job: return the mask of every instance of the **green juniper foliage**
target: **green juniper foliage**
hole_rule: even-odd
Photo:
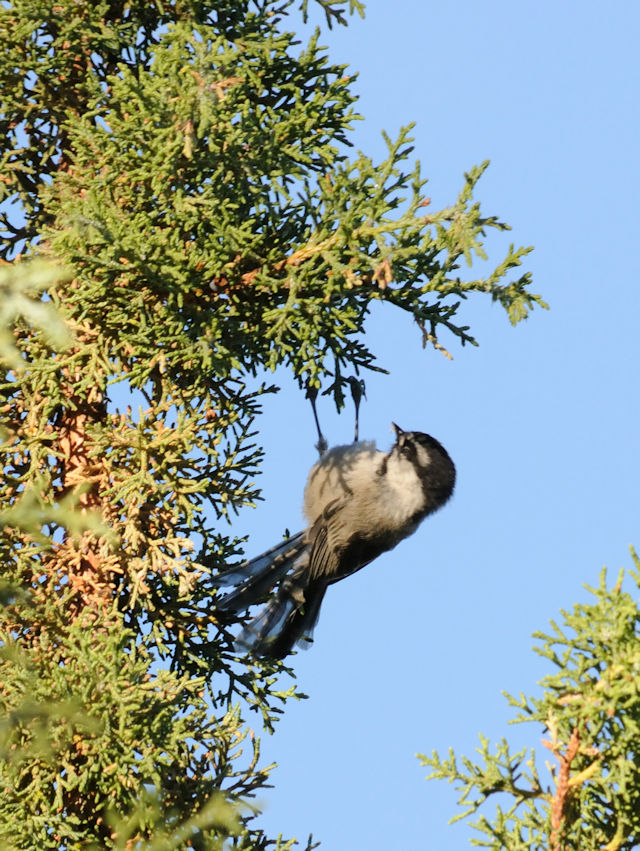
[[[260,498],[254,479],[262,457],[255,430],[262,394],[277,389],[254,381],[267,368],[288,367],[303,386],[322,387],[341,405],[346,381],[376,365],[363,331],[373,300],[403,308],[417,323],[425,341],[442,349],[441,334],[474,343],[459,314],[468,295],[483,292],[502,305],[514,324],[543,302],[529,291],[529,274],[511,275],[529,249],[512,247],[487,278],[466,277],[462,271],[479,255],[486,229],[507,229],[497,218],[483,215],[471,196],[486,164],[467,173],[458,199],[444,210],[431,211],[418,165],[411,163],[410,129],[387,141],[388,155],[380,164],[349,152],[354,100],[348,70],[330,63],[315,36],[301,45],[288,30],[292,3],[257,0],[150,2],[8,0],[0,5],[0,251],[5,270],[0,336],[1,493],[1,685],[0,840],[9,849],[291,847],[292,840],[271,840],[259,830],[251,803],[269,781],[252,725],[270,730],[296,686],[281,687],[283,665],[235,659],[231,643],[232,620],[220,621],[215,609],[216,572],[240,556],[243,542],[227,535],[226,518]],[[317,0],[330,25],[363,7]],[[42,257],[59,264],[43,273]]]
[[[640,611],[637,600],[640,589],[640,561],[633,552],[635,567],[630,573],[635,584],[635,597],[622,590],[623,573],[610,588],[603,570],[598,588],[589,588],[596,600],[591,605],[576,605],[572,612],[563,612],[564,624],[551,623],[551,633],[537,633],[537,651],[557,669],[541,681],[541,697],[507,696],[511,705],[519,710],[514,722],[534,722],[544,729],[543,744],[546,767],[552,771],[549,783],[541,779],[534,750],[513,753],[504,738],[495,749],[481,736],[480,762],[465,758],[458,760],[452,750],[445,760],[434,751],[431,757],[419,756],[423,764],[433,769],[428,778],[446,779],[460,790],[459,804],[464,808],[452,821],[475,815],[490,797],[502,792],[493,819],[482,813],[473,825],[484,838],[472,840],[472,844],[501,851],[578,851],[586,849],[625,851],[640,847]]]

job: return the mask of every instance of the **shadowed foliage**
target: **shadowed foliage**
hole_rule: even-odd
[[[518,269],[528,249],[512,247],[487,277],[465,275],[488,230],[508,227],[482,211],[471,195],[486,163],[465,175],[460,194],[445,210],[431,210],[418,164],[411,161],[410,127],[387,139],[388,154],[380,164],[349,149],[355,101],[348,69],[330,63],[315,34],[303,45],[290,31],[296,10],[285,0],[57,3],[17,0],[0,8],[0,140],[0,355],[1,476],[2,642],[0,836],[7,848],[289,848],[292,841],[265,837],[247,803],[267,784],[270,770],[259,761],[259,739],[246,719],[269,731],[296,686],[281,686],[283,666],[235,659],[230,636],[239,616],[221,621],[215,610],[216,573],[240,557],[243,542],[228,535],[227,518],[260,498],[255,481],[262,455],[255,431],[262,394],[278,389],[259,383],[267,368],[288,367],[303,387],[322,388],[341,406],[345,387],[355,374],[378,367],[364,333],[371,302],[385,301],[412,316],[426,345],[475,342],[460,315],[466,298],[478,292],[500,303],[514,324],[541,302]],[[362,4],[321,3],[328,24],[339,24]]]

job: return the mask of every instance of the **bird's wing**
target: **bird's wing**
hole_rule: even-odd
[[[329,530],[325,522],[312,530],[309,558],[309,563],[306,577],[307,581],[317,579],[323,576],[327,576],[331,572],[329,541]]]
[[[260,601],[267,593],[292,567],[299,556],[303,553],[305,545],[303,531],[286,539],[259,556],[219,574],[216,578],[218,587],[237,586],[233,591],[216,602],[217,608],[224,611],[238,611]]]
[[[345,538],[344,529],[340,527],[344,520],[341,510],[347,498],[333,500],[308,533],[309,550],[308,563],[305,568],[306,584],[322,581],[329,585],[356,572],[378,557],[386,547],[380,544],[380,540],[374,537],[365,539],[356,534]],[[299,572],[295,570],[293,577]]]
[[[337,498],[330,502],[311,528],[308,535],[309,545],[309,563],[301,578],[305,577],[306,585],[318,580],[328,581],[338,571],[340,554],[333,542],[340,539],[338,526],[340,522],[340,510],[345,502],[345,498]],[[297,574],[303,571],[296,571],[293,577],[294,581]]]

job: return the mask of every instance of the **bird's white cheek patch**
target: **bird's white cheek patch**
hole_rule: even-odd
[[[421,484],[412,463],[400,458],[395,464],[390,461],[387,469],[386,484],[393,492],[393,499],[389,501],[389,506],[394,508],[397,513],[398,520],[404,521],[424,508],[424,496]]]
[[[416,459],[418,466],[424,469],[430,465],[431,461],[431,456],[428,450],[419,443],[415,443],[416,451]]]

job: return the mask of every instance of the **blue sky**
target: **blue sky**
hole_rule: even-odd
[[[541,728],[506,725],[511,713],[500,691],[535,693],[537,681],[550,669],[532,651],[532,633],[588,595],[582,585],[595,584],[603,564],[614,574],[630,564],[629,544],[640,545],[637,527],[639,501],[637,200],[640,196],[638,111],[640,7],[632,2],[426,2],[370,3],[366,19],[324,34],[330,57],[358,72],[359,109],[367,120],[356,125],[353,140],[366,154],[383,157],[382,128],[393,136],[400,126],[415,120],[416,153],[427,177],[434,210],[454,200],[464,171],[488,158],[493,162],[476,190],[484,210],[511,223],[513,231],[490,242],[491,259],[499,260],[509,241],[536,246],[526,265],[550,307],[513,329],[500,308],[477,296],[463,310],[481,347],[462,349],[443,337],[455,360],[421,348],[418,330],[406,317],[381,308],[371,317],[368,339],[392,376],[369,375],[360,433],[385,448],[393,441],[389,423],[432,433],[448,447],[460,473],[455,498],[411,539],[328,592],[312,649],[293,658],[299,686],[311,699],[289,705],[274,735],[263,740],[263,759],[278,762],[260,823],[267,831],[305,839],[310,831],[327,851],[466,848],[473,833],[465,824],[446,825],[457,809],[451,786],[426,781],[415,752],[473,753],[480,733],[540,749]],[[256,554],[279,538],[284,528],[298,529],[305,473],[315,459],[313,422],[308,404],[284,375],[282,394],[267,399],[260,427],[267,453],[262,480],[265,501],[236,520],[234,532],[250,535],[248,554]],[[323,428],[331,443],[351,441],[352,410],[338,418],[326,402],[321,409]]]

